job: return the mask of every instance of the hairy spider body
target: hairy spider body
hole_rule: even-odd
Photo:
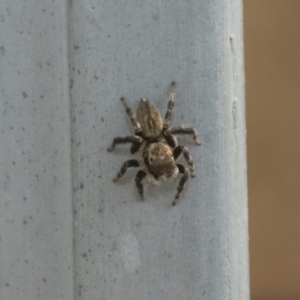
[[[143,155],[144,163],[151,174],[157,179],[162,175],[171,176],[173,172],[176,168],[176,162],[173,155],[173,149],[168,145],[161,142],[153,142],[146,145],[143,151]]]
[[[117,144],[127,143],[131,143],[130,152],[135,155],[142,147],[142,159],[138,161],[133,159],[124,162],[114,181],[115,182],[124,175],[128,167],[140,167],[143,169],[138,172],[135,179],[137,188],[142,201],[144,197],[142,181],[147,175],[151,184],[158,184],[162,181],[172,180],[177,177],[178,173],[182,174],[175,197],[172,203],[175,206],[181,193],[184,188],[189,175],[188,169],[182,165],[175,163],[182,153],[190,168],[191,176],[195,177],[193,160],[185,146],[179,145],[174,134],[189,134],[193,136],[195,144],[200,145],[200,141],[194,128],[181,126],[177,127],[169,127],[171,119],[172,110],[174,106],[175,92],[175,83],[173,82],[171,86],[168,105],[164,120],[162,118],[157,108],[145,98],[141,99],[135,114],[133,114],[126,101],[122,96],[121,100],[123,104],[135,130],[135,136],[119,137],[114,138],[111,147],[107,150],[112,152]]]
[[[163,123],[162,118],[157,108],[146,99],[142,98],[137,109],[136,114],[137,121],[140,123],[142,136],[147,140],[158,140],[162,133],[163,129]]]

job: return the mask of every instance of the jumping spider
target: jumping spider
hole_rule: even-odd
[[[164,122],[157,108],[143,97],[140,101],[135,116],[128,106],[126,101],[122,96],[121,100],[135,130],[135,135],[131,136],[114,138],[111,147],[107,150],[112,152],[117,144],[128,143],[132,144],[130,150],[132,155],[142,148],[142,160],[137,160],[133,159],[125,161],[117,175],[113,181],[115,182],[124,175],[128,167],[141,167],[136,176],[135,181],[141,200],[144,200],[142,180],[148,175],[149,182],[153,184],[159,184],[161,180],[173,180],[179,173],[184,174],[180,180],[175,197],[171,205],[176,205],[179,197],[184,188],[188,178],[188,169],[182,165],[175,163],[182,153],[190,169],[191,176],[195,177],[193,161],[186,146],[179,145],[174,134],[191,134],[196,145],[200,145],[200,141],[194,128],[182,126],[174,127],[169,127],[171,119],[171,114],[174,106],[175,90],[175,83],[172,81],[169,96],[169,100]]]

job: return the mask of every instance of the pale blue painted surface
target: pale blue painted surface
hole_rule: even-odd
[[[71,182],[69,93],[66,9],[64,1],[6,1],[0,0],[0,107],[1,113],[0,150],[0,300],[20,299],[24,300],[47,299],[73,299],[73,241]]]
[[[71,0],[67,6],[64,1],[43,2],[31,0],[17,6],[8,1],[1,0],[0,63],[1,110],[0,155],[1,170],[0,219],[0,299],[99,299],[103,300],[178,299],[194,300],[203,299],[249,299],[248,270],[247,192],[246,183],[243,58],[242,35],[242,4],[240,0],[230,1],[137,1]],[[167,104],[169,83],[174,80],[178,83],[173,125],[188,124],[198,129],[202,147],[194,146],[190,137],[179,137],[180,141],[188,146],[195,162],[197,177],[189,181],[177,206],[171,206],[178,181],[158,187],[151,186],[145,181],[145,201],[141,203],[134,185],[135,170],[130,170],[117,185],[111,181],[124,160],[131,158],[127,146],[119,146],[113,154],[106,151],[114,136],[132,134],[132,127],[118,98],[125,96],[132,108],[136,107],[138,98],[147,97],[164,113]]]

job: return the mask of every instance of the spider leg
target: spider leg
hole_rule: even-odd
[[[141,200],[144,200],[143,189],[143,184],[141,182],[146,176],[147,175],[144,171],[140,170],[137,174],[135,179],[137,190],[138,188],[138,192]]]
[[[177,138],[173,135],[169,134],[164,136],[167,143],[171,148],[174,148],[178,146]]]
[[[115,182],[119,180],[126,172],[128,167],[139,167],[140,165],[140,164],[137,160],[131,159],[132,160],[128,160],[124,162],[120,170],[117,175],[113,180]]]
[[[125,137],[115,137],[110,148],[108,148],[108,151],[111,152],[113,151],[116,145],[116,144],[131,143],[132,143],[132,145],[130,149],[131,153],[133,154],[137,152],[142,144],[143,140],[141,137],[135,136],[129,136]]]
[[[136,134],[141,132],[142,131],[141,126],[139,122],[136,118],[132,111],[128,105],[124,97],[123,97],[120,99],[124,106],[126,110],[127,115],[129,116],[133,126],[136,132]]]
[[[169,94],[169,99],[167,109],[165,116],[164,125],[164,129],[167,129],[171,121],[171,116],[174,105],[175,95],[175,82],[172,82]]]
[[[184,146],[178,145],[173,151],[174,158],[176,161],[183,152],[184,157],[188,164],[190,168],[191,173],[191,177],[195,177],[195,169],[193,161],[191,155],[189,153],[188,149]]]
[[[179,198],[185,186],[188,179],[188,172],[187,168],[186,168],[182,165],[181,164],[177,164],[177,166],[179,170],[179,172],[183,174],[180,181],[178,185],[177,192],[174,199],[172,203],[173,206],[177,204]]]
[[[179,126],[177,127],[173,127],[166,130],[165,133],[166,135],[173,134],[191,134],[193,137],[195,144],[200,145],[201,143],[199,138],[198,137],[195,129],[191,127]]]

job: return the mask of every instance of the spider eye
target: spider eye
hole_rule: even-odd
[[[154,161],[153,157],[149,157],[149,161],[152,163]]]

